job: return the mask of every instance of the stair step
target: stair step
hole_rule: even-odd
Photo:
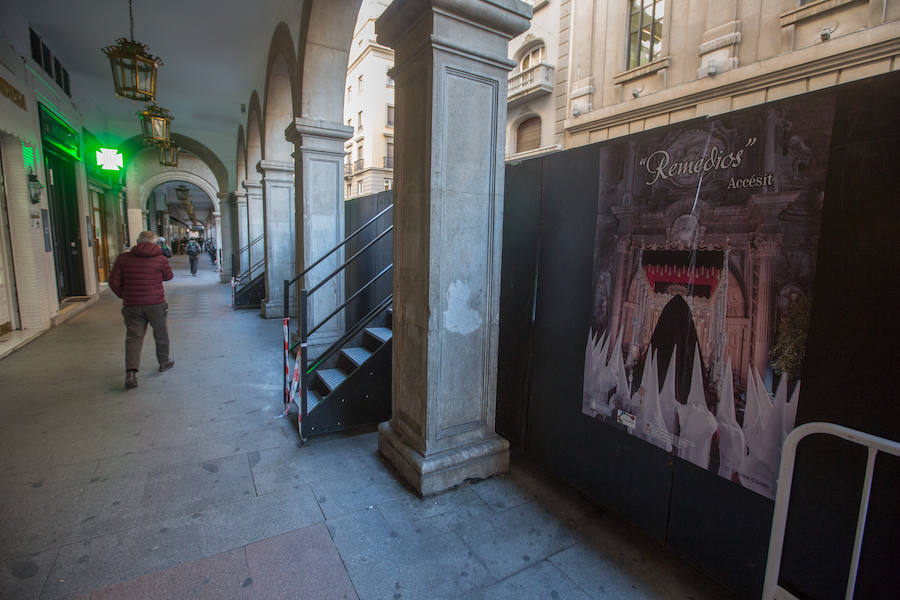
[[[361,365],[370,357],[372,353],[361,347],[343,348],[342,353],[357,367]]]
[[[337,388],[347,377],[346,373],[340,369],[318,369],[316,372],[329,391],[330,392]]]
[[[320,395],[316,391],[312,390],[307,390],[307,413],[311,412],[323,401]]]
[[[388,328],[384,327],[373,327],[371,328],[366,328],[365,331],[383,343],[389,341],[392,337],[392,330]]]

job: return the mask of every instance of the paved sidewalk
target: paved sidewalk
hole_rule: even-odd
[[[138,389],[124,391],[124,333],[119,300],[109,293],[82,313],[0,361],[0,599],[107,599],[354,598],[370,599],[473,598],[719,599],[731,597],[635,530],[602,512],[522,459],[514,459],[511,475],[467,485],[429,499],[417,499],[378,455],[374,430],[317,439],[297,449],[295,432],[280,414],[280,321],[260,319],[256,311],[231,311],[230,290],[202,260],[198,277],[190,277],[186,257],[174,257],[176,279],[167,285],[174,369],[157,373],[152,336],[146,335]]]

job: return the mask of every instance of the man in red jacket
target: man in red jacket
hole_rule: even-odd
[[[126,327],[126,374],[125,389],[138,387],[136,375],[140,365],[142,343],[148,322],[152,326],[160,372],[174,367],[174,360],[169,359],[169,341],[167,329],[167,306],[162,282],[174,278],[168,261],[157,242],[158,236],[150,231],[144,231],[139,235],[136,246],[117,258],[112,268],[108,282],[110,289],[123,300],[122,312]]]

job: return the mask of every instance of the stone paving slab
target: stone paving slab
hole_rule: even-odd
[[[545,560],[535,564],[496,584],[465,594],[465,598],[473,600],[592,600],[577,584],[569,578],[553,564]]]
[[[192,600],[238,600],[246,597],[246,586],[250,576],[244,549],[241,548],[210,558],[184,564],[172,569],[144,576],[97,591],[90,595],[90,600],[184,600],[188,598]]]
[[[249,597],[267,600],[293,600],[300,597],[306,600],[349,600],[358,598],[341,558],[324,525],[318,524],[252,544],[245,548],[252,582],[247,589],[253,594]]]

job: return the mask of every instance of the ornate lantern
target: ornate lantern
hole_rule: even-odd
[[[189,188],[183,184],[175,188],[177,199],[195,227],[198,223],[190,197],[189,192]]]
[[[178,164],[178,157],[179,147],[173,143],[169,142],[157,143],[157,147],[159,154],[159,164],[163,166],[169,166],[176,167]]]
[[[174,119],[167,110],[160,107],[154,103],[150,103],[144,110],[137,113],[140,117],[142,133],[145,142],[150,143],[167,143],[171,142],[170,133],[170,123]]]
[[[125,97],[138,101],[154,101],[156,94],[156,80],[158,68],[162,63],[159,58],[150,54],[148,46],[134,40],[134,25],[132,0],[129,0],[130,30],[130,39],[122,38],[117,39],[115,45],[104,47],[103,51],[109,59],[112,71],[116,94],[121,97]]]

